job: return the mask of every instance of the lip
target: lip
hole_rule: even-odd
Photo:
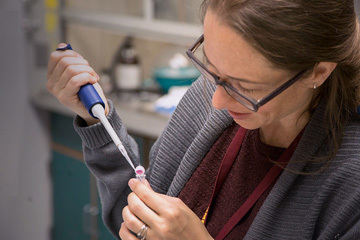
[[[232,118],[241,120],[249,117],[252,113],[242,113],[234,112],[230,110],[227,110],[229,114]]]

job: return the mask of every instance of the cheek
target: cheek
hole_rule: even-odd
[[[301,109],[306,109],[308,106],[312,98],[312,91],[308,91],[307,89],[302,89],[298,88],[297,90],[291,89],[287,89],[292,91],[285,91],[260,108],[258,112],[262,115],[266,115],[274,119],[281,118],[285,116]]]

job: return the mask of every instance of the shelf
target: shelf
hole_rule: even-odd
[[[169,119],[169,116],[150,111],[149,109],[141,108],[139,106],[120,103],[115,99],[112,99],[114,103],[116,111],[122,120],[128,131],[132,134],[134,134],[155,139],[159,136],[165,127]],[[31,98],[34,105],[42,109],[55,112],[62,114],[66,116],[74,117],[75,115],[73,112],[58,102],[58,100],[52,95],[46,91],[42,91],[37,94]]]
[[[168,21],[148,19],[136,17],[98,12],[84,11],[68,9],[65,8],[61,13],[63,19],[69,23],[80,24],[120,33],[127,34],[144,39],[177,44],[180,45],[189,46],[202,34],[202,27],[194,24],[187,24]]]

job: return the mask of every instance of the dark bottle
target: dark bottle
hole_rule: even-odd
[[[133,45],[133,37],[126,37],[123,43],[118,50],[114,59],[113,70],[113,74],[115,82],[117,88],[121,90],[132,90],[137,89],[141,87],[141,71],[139,61],[137,54]]]

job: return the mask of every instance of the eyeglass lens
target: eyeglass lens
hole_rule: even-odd
[[[246,107],[251,110],[254,110],[254,108],[253,104],[243,97],[236,92],[236,90],[232,89],[233,88],[223,82],[217,81],[216,80],[213,75],[212,75],[206,70],[196,61],[194,59],[190,58],[192,62],[194,65],[207,80],[216,85],[221,85],[231,97],[242,104]]]

